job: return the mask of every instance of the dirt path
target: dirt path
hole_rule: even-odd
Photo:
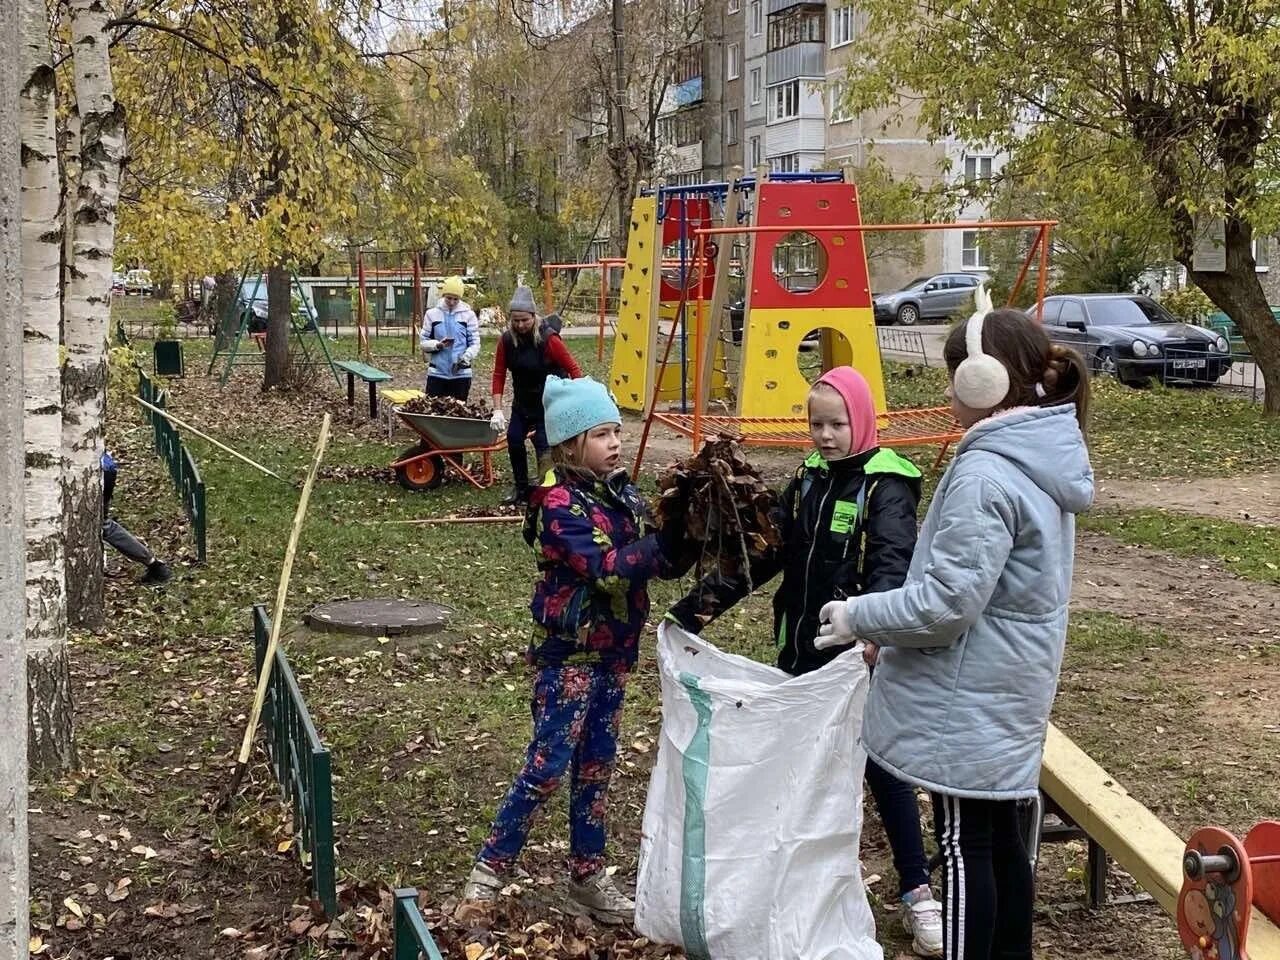
[[[1280,587],[1239,578],[1214,562],[1178,557],[1145,548],[1128,546],[1101,534],[1081,533],[1078,539],[1072,599],[1074,609],[1101,611],[1163,629],[1181,638],[1210,640],[1250,646],[1280,637]]]
[[[1260,525],[1280,525],[1280,473],[1259,473],[1248,476],[1165,481],[1135,480],[1103,480],[1099,485],[1096,506],[1132,509],[1156,508]]]

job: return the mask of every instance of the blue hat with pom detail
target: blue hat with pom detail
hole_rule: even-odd
[[[605,385],[589,377],[585,377],[573,380],[550,376],[545,381],[543,392],[544,420],[548,444],[554,446],[602,424],[622,422],[620,411]]]

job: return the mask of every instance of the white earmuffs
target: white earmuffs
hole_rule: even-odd
[[[1010,388],[1009,372],[998,359],[984,353],[982,346],[982,335],[985,315],[993,309],[990,295],[985,286],[979,286],[975,293],[975,310],[967,322],[965,338],[966,342],[966,358],[956,369],[953,380],[955,395],[965,406],[975,410],[987,410],[993,408],[1006,398]]]

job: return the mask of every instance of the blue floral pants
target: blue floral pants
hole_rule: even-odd
[[[567,665],[541,668],[535,676],[532,704],[533,734],[523,767],[510,788],[478,858],[499,875],[512,869],[544,804],[554,794],[566,773],[570,774],[570,867],[574,878],[580,880],[598,871],[605,863],[607,793],[615,763],[627,673],[623,666]]]

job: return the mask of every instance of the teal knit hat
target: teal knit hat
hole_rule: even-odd
[[[554,446],[602,424],[622,422],[620,411],[605,385],[589,377],[572,380],[548,375],[543,390],[544,421],[548,445]]]

